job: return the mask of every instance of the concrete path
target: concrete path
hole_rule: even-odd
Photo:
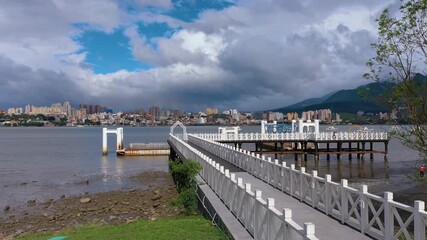
[[[252,191],[261,190],[263,199],[270,198],[275,198],[275,207],[280,211],[284,208],[290,208],[292,211],[292,219],[303,227],[305,222],[312,222],[315,226],[315,234],[317,238],[329,240],[348,239],[371,239],[350,227],[343,224],[306,204],[301,202],[285,193],[282,192],[272,186],[237,168],[239,170],[235,172],[236,166],[229,171],[235,173],[236,178],[242,178],[244,183],[250,183]],[[221,164],[226,161],[206,151],[205,150],[190,143],[194,147],[198,149],[215,161]]]

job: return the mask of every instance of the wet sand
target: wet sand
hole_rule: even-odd
[[[56,199],[47,199],[42,202],[34,202],[30,199],[26,206],[11,207],[5,206],[0,214],[0,239],[9,239],[25,233],[33,232],[54,231],[68,227],[78,227],[82,225],[90,223],[101,224],[120,224],[133,222],[139,219],[152,220],[159,217],[168,216],[176,216],[182,214],[184,210],[174,206],[171,206],[170,201],[178,195],[171,177],[167,172],[145,172],[138,175],[131,177],[149,187],[142,189],[128,189],[92,194],[82,194],[78,196],[65,197],[64,195]]]

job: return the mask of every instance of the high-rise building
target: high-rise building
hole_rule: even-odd
[[[71,105],[67,100],[66,102],[64,102],[62,111],[65,115],[66,113],[66,116],[70,116],[72,115],[71,108],[72,110]]]
[[[31,114],[32,110],[32,106],[28,104],[28,105],[25,106],[25,108],[24,112],[27,114]]]
[[[99,113],[106,112],[107,108],[99,105],[85,104],[80,104],[80,109],[86,109],[86,114],[94,114]]]
[[[287,120],[290,121],[294,120],[298,120],[298,113],[296,112],[290,112],[292,113],[287,113]]]
[[[268,112],[267,117],[267,121],[269,121],[269,122],[274,120],[274,113],[272,112]]]
[[[341,122],[340,114],[336,113],[336,122]]]
[[[160,115],[160,108],[157,106],[153,106],[149,108],[149,114],[156,119],[159,119]]]
[[[217,108],[206,108],[205,112],[207,116],[208,115],[218,114],[218,112],[219,112]]]

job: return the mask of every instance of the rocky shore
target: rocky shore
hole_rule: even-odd
[[[9,206],[4,206],[0,215],[0,239],[9,239],[28,232],[33,232],[54,231],[68,227],[78,227],[82,225],[90,223],[101,224],[118,224],[129,223],[140,219],[153,220],[159,217],[170,216],[176,216],[183,213],[183,209],[171,205],[170,201],[178,195],[171,177],[167,172],[146,172],[134,177],[139,181],[143,182],[149,189],[130,189],[119,191],[115,191],[92,194],[87,193],[77,196],[66,197],[62,195],[56,199],[47,199],[41,203],[34,200],[29,200],[26,206],[12,208]]]

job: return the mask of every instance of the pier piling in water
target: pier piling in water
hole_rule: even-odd
[[[109,133],[114,134],[116,134],[116,150],[119,151],[123,150],[124,146],[123,142],[124,140],[123,132],[123,128],[111,129],[103,128],[102,145],[102,153],[103,155],[107,155],[108,153],[108,141],[107,136]]]

